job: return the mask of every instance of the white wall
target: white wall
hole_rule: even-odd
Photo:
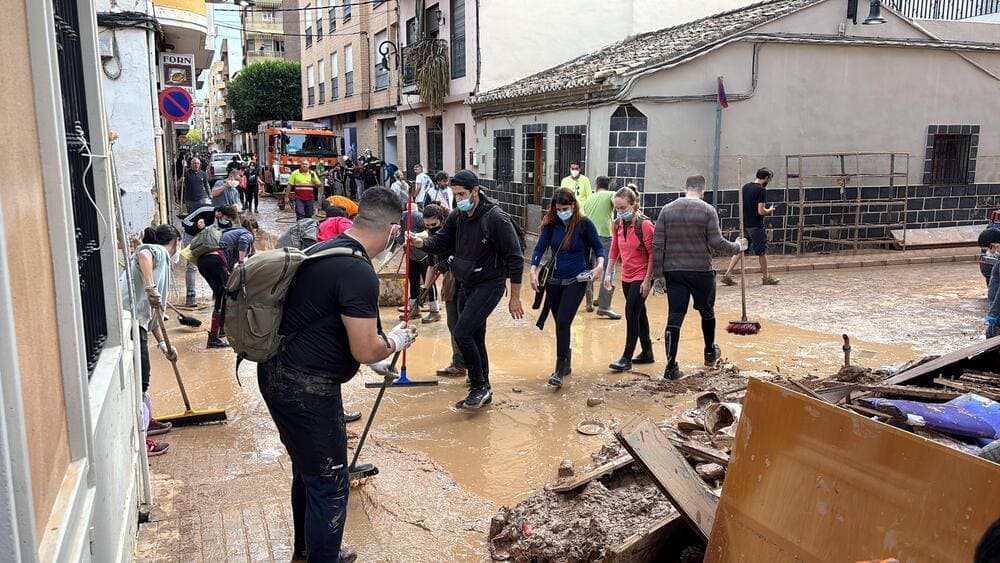
[[[753,3],[749,0],[548,0],[483,0],[480,5],[482,74],[479,91],[484,92],[552,67],[589,52],[595,51],[632,35],[666,28],[706,16]]]
[[[152,100],[156,95],[151,92],[146,32],[138,29],[119,29],[114,31],[118,43],[121,65],[121,74],[116,80],[102,74],[105,107],[108,121],[108,129],[117,133],[119,137],[114,146],[114,153],[118,184],[125,192],[122,203],[125,214],[125,228],[130,238],[138,238],[145,227],[149,226],[156,212],[155,189],[155,173],[156,165]],[[105,30],[100,35],[110,36],[111,30]],[[113,62],[108,65],[113,69]]]

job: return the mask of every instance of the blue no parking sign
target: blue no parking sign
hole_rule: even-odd
[[[185,122],[189,119],[193,112],[194,107],[191,95],[188,91],[180,87],[168,87],[161,91],[159,95],[159,109],[161,114],[168,120],[176,123]]]

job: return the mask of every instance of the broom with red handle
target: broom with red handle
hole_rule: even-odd
[[[728,333],[739,335],[754,335],[758,334],[761,328],[761,324],[756,321],[749,321],[747,314],[746,281],[744,262],[745,252],[741,251],[739,260],[740,272],[741,303],[742,305],[742,316],[740,321],[730,321],[726,329]],[[741,236],[745,236],[744,221],[743,190],[742,158],[739,158],[737,163],[738,171],[738,186],[739,225]]]

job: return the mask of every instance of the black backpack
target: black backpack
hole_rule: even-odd
[[[527,245],[525,233],[518,223],[504,210],[500,206],[495,204],[486,214],[480,222],[484,241],[489,241],[489,223],[494,220],[492,216],[496,213],[509,219],[514,228],[522,253],[526,250]]]

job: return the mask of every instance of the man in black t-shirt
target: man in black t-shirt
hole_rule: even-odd
[[[368,257],[383,252],[396,234],[402,209],[396,195],[385,187],[365,190],[353,226],[341,236],[311,247],[309,254],[336,247],[351,248],[353,256],[331,256],[307,262],[300,267],[288,290],[279,332],[286,338],[282,351],[274,358],[258,365],[258,385],[291,459],[293,476],[291,498],[295,531],[293,560],[326,561],[352,560],[348,550],[341,550],[349,488],[346,433],[340,385],[353,377],[363,362],[382,375],[390,374],[386,357],[410,347],[416,336],[415,329],[401,325],[383,335],[378,318],[379,281]]]
[[[766,168],[760,168],[756,174],[756,180],[743,186],[743,207],[742,211],[745,231],[744,236],[749,239],[749,250],[758,257],[762,278],[762,285],[776,285],[780,283],[779,279],[770,276],[768,272],[767,255],[768,242],[767,235],[764,225],[764,218],[773,214],[776,206],[768,206],[766,202],[766,187],[773,176],[772,172]],[[721,280],[723,284],[731,286],[737,283],[731,276],[741,257],[738,253],[732,258],[728,268]]]

